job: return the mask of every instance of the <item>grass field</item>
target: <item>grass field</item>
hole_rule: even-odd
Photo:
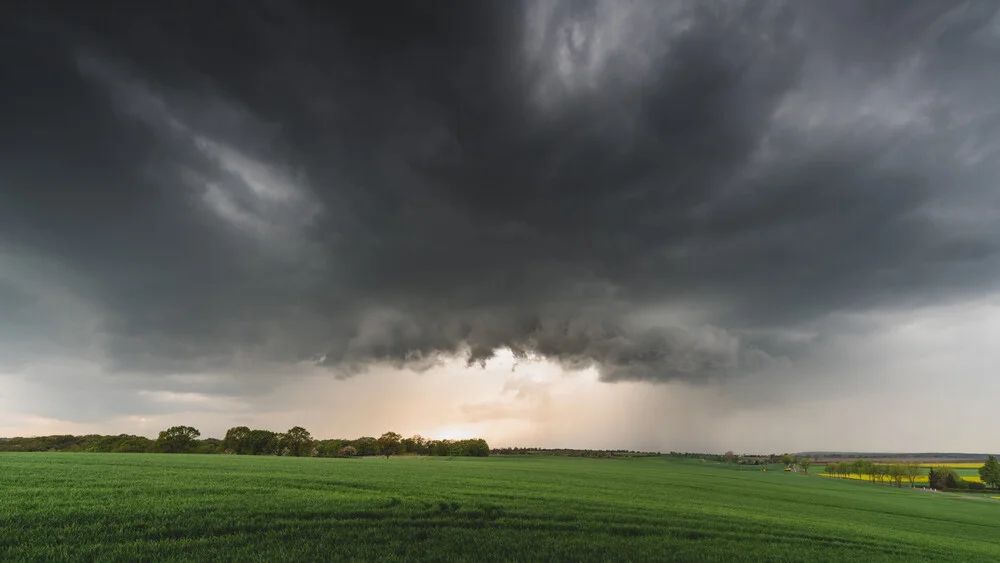
[[[41,560],[230,560],[249,561],[353,559],[467,561],[500,560],[750,560],[874,560],[995,561],[1000,559],[1000,501],[975,499],[788,473],[665,458],[606,460],[544,457],[526,458],[460,458],[334,459],[140,454],[0,454],[0,561]]]

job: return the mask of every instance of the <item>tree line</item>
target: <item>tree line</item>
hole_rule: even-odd
[[[828,463],[825,467],[825,474],[841,478],[849,478],[854,474],[860,480],[867,477],[870,482],[890,483],[902,488],[902,482],[907,481],[912,488],[916,480],[921,474],[921,467],[919,463],[912,462],[878,463],[867,460],[856,460],[854,461],[834,462]]]
[[[230,428],[223,439],[209,438],[202,439],[200,431],[194,427],[180,425],[160,431],[156,439],[127,434],[111,435],[57,435],[37,437],[21,437],[0,439],[0,452],[37,452],[42,451],[67,452],[148,453],[183,453],[286,456],[307,457],[338,457],[412,455],[485,457],[490,454],[489,444],[483,439],[449,440],[431,440],[418,435],[406,438],[395,432],[386,432],[377,438],[368,436],[352,439],[315,439],[304,427],[296,426],[285,432],[277,432],[240,426]]]
[[[878,463],[864,459],[852,461],[834,462],[826,464],[825,473],[836,477],[849,478],[853,475],[859,480],[866,479],[873,483],[887,483],[900,487],[906,482],[912,487],[921,475],[921,464],[914,462],[906,462]],[[979,468],[978,473],[982,482],[967,481],[953,467],[941,466],[931,467],[928,474],[928,487],[938,490],[982,490],[987,488],[1000,489],[1000,463],[995,456],[989,455],[983,466]]]
[[[631,457],[647,457],[660,455],[659,452],[645,452],[630,450],[600,450],[565,448],[514,447],[507,447],[503,448],[495,448],[491,450],[491,454],[499,455],[529,456],[533,455],[579,457],[596,458]]]
[[[229,429],[223,442],[225,452],[240,455],[280,455],[326,457],[382,456],[403,455],[458,456],[487,457],[491,451],[484,439],[449,440],[436,440],[426,439],[418,435],[406,438],[395,432],[386,432],[378,438],[367,436],[354,439],[338,439],[316,440],[302,427],[295,427],[282,434],[240,426]]]

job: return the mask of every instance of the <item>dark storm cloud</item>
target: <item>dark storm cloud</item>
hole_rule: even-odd
[[[468,353],[470,363],[485,361],[497,347],[575,367],[598,366],[604,380],[701,381],[728,374],[780,368],[808,345],[779,335],[832,313],[931,302],[990,291],[998,269],[994,156],[997,118],[991,93],[1000,85],[998,30],[993,6],[916,2],[602,2],[370,3],[345,8],[320,4],[220,3],[205,7],[134,3],[113,12],[24,13],[0,56],[17,79],[3,93],[0,237],[65,262],[88,281],[84,296],[100,312],[102,345],[112,368],[146,372],[211,370],[226,366],[316,362],[352,374],[374,361],[417,367],[432,365],[440,354]]]

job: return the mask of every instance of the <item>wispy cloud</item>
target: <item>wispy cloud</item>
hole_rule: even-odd
[[[156,91],[154,86],[126,67],[95,55],[81,52],[77,57],[78,70],[106,90],[122,114],[143,122],[169,142],[187,145],[203,157],[202,161],[191,161],[180,151],[173,166],[180,179],[199,191],[205,208],[246,236],[272,247],[274,254],[287,258],[289,253],[303,253],[308,245],[304,234],[324,208],[313,195],[302,173],[294,173],[289,167],[265,162],[197,127],[197,120],[223,106],[229,130],[224,133],[230,138],[240,138],[250,146],[268,147],[272,139],[244,137],[267,129],[246,112],[210,90],[199,95],[211,98],[211,103],[199,102],[196,98],[174,95],[172,99]]]

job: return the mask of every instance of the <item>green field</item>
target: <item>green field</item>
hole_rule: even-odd
[[[41,560],[228,560],[249,561],[353,559],[467,561],[500,560],[873,560],[1000,561],[1000,502],[878,486],[872,484],[666,458],[604,460],[546,457],[342,459],[142,454],[37,454],[0,454],[0,561]]]

